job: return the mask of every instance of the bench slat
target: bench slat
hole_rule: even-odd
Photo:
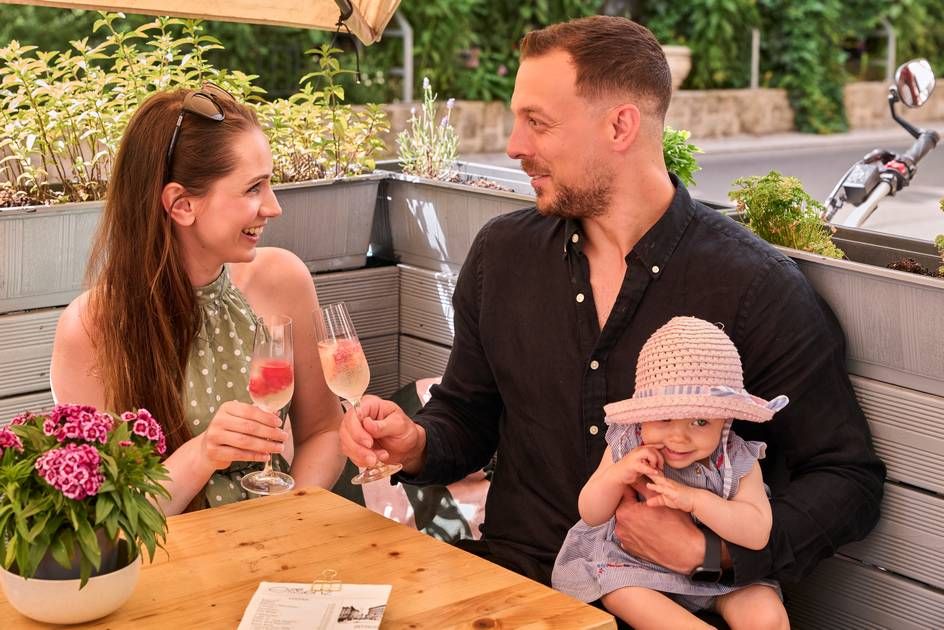
[[[893,628],[897,630],[928,630],[932,628],[944,628],[944,593],[841,557],[824,560],[811,575],[797,585],[784,585],[786,604],[794,630],[857,630],[865,628]]]
[[[0,316],[0,396],[11,396],[49,389],[49,365],[57,322],[64,308],[55,308]]]
[[[441,376],[444,372],[451,352],[450,348],[443,347],[432,343],[407,336],[401,334],[400,341],[400,386],[422,378]]]
[[[0,399],[0,426],[7,424],[13,417],[27,410],[34,412],[51,408],[53,405],[53,399],[50,391],[29,394],[5,398]]]
[[[922,393],[866,378],[853,376],[851,380],[857,397],[869,421],[876,450],[887,466],[889,478],[937,493],[944,493],[944,398]]]

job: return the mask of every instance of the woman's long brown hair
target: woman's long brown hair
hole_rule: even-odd
[[[91,254],[87,275],[90,291],[88,322],[108,408],[116,412],[146,407],[164,427],[170,454],[193,436],[184,419],[183,386],[190,349],[201,323],[201,314],[168,213],[164,208],[160,197],[166,181],[181,183],[189,194],[199,196],[206,193],[214,182],[234,170],[238,157],[232,149],[236,137],[248,129],[260,127],[252,110],[233,101],[217,99],[225,113],[224,121],[213,121],[188,112],[184,115],[169,174],[165,155],[187,90],[157,93],[140,106],[124,133],[109,184],[105,208]]]

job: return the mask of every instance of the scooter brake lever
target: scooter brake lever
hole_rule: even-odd
[[[895,154],[883,149],[874,149],[863,157],[862,162],[867,163],[881,162],[883,164],[891,160],[895,157]]]

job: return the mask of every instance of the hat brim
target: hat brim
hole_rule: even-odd
[[[723,419],[730,418],[755,422],[765,422],[770,420],[775,412],[764,405],[733,396],[717,396],[689,394],[687,395],[667,395],[632,398],[605,405],[604,409],[608,423],[626,424],[686,418]]]

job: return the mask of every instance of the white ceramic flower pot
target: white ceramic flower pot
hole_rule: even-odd
[[[55,624],[72,624],[86,622],[103,617],[116,610],[130,598],[138,581],[142,557],[138,554],[136,558],[119,570],[90,578],[85,587],[79,590],[80,579],[50,580],[21,577],[0,567],[0,587],[11,606],[25,616],[40,622]]]
[[[689,73],[692,65],[691,50],[685,46],[673,45],[661,46],[666,57],[670,70],[673,88],[677,90],[682,84]]]

